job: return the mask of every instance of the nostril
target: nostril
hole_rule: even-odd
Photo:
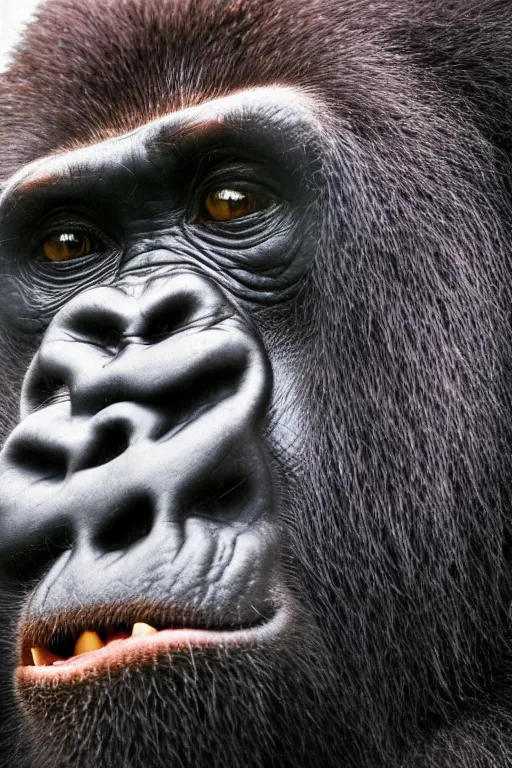
[[[25,415],[34,411],[60,402],[69,401],[70,397],[69,387],[61,379],[47,379],[40,376],[36,376],[27,385],[24,390],[23,395],[22,414]]]
[[[123,421],[116,421],[102,426],[94,447],[89,453],[88,457],[81,468],[84,469],[89,469],[106,464],[123,454],[129,446],[130,442],[130,426]]]
[[[116,316],[112,317],[104,310],[100,311],[96,308],[87,308],[73,315],[71,323],[71,330],[78,334],[81,340],[96,346],[100,347],[111,354],[117,354],[122,343],[123,335],[123,330],[119,327],[120,321]]]
[[[239,390],[245,368],[245,360],[226,360],[223,367],[216,370],[207,369],[199,372],[191,380],[187,380],[179,386],[175,386],[163,391],[159,397],[154,399],[154,405],[160,407],[166,418],[161,421],[161,431],[156,435],[157,439],[167,439],[171,437],[188,423],[214,408],[217,404],[233,395]]]
[[[112,515],[110,519],[101,529],[95,538],[96,545],[105,552],[111,552],[127,549],[148,536],[152,529],[154,521],[155,512],[152,502],[146,495],[140,494],[121,505]]]
[[[53,404],[70,400],[70,393],[69,388],[62,380],[55,380],[47,384],[45,390],[42,390],[41,394],[45,396],[43,403],[45,407]]]
[[[143,331],[144,338],[151,343],[155,343],[169,337],[181,327],[187,324],[195,309],[195,303],[192,297],[187,294],[172,297],[172,301],[163,301],[151,310]]]
[[[11,459],[18,468],[35,476],[39,479],[58,481],[64,479],[67,471],[67,457],[64,451],[54,447],[35,445],[25,443],[21,443],[14,446],[10,449]]]

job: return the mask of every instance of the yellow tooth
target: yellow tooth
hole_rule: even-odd
[[[35,666],[43,666],[52,665],[54,661],[61,660],[61,658],[53,653],[47,649],[43,647],[32,647],[31,650],[32,659]]]
[[[145,623],[140,622],[133,624],[132,636],[140,636],[149,635],[157,632],[158,630],[151,626]]]
[[[97,633],[93,631],[84,631],[79,637],[75,643],[74,650],[74,655],[79,655],[88,652],[98,650],[104,647],[105,643],[101,639]]]

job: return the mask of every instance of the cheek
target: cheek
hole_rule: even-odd
[[[305,420],[305,411],[300,392],[299,379],[297,375],[297,370],[290,358],[284,355],[277,354],[272,356],[272,363],[274,374],[274,387],[272,405],[272,417],[270,423],[270,443],[277,451],[282,460],[293,462],[301,453],[304,443],[306,427]]]
[[[297,317],[300,310],[298,300],[293,300],[280,307],[264,307],[256,314],[255,319],[271,364],[273,379],[272,401],[269,412],[268,433],[270,449],[278,457],[279,463],[293,467],[302,454],[308,428],[308,398],[315,372],[307,362],[309,341],[304,329],[308,327],[308,321],[297,323]]]
[[[315,252],[314,240],[305,228],[301,210],[284,206],[272,215],[265,211],[261,224],[251,226],[243,219],[231,223],[224,233],[208,227],[186,228],[183,243],[203,260],[207,268],[211,268],[216,279],[232,294],[255,305],[280,305],[291,300],[296,292],[298,285],[310,266]],[[309,228],[313,228],[309,215]]]

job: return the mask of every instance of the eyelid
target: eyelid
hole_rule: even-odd
[[[33,251],[39,250],[49,238],[67,231],[85,235],[89,237],[97,244],[103,244],[106,249],[116,247],[117,243],[111,236],[107,235],[103,229],[96,225],[85,215],[76,215],[75,211],[63,209],[59,211],[53,211],[45,216],[34,228],[31,240],[31,247]]]
[[[220,189],[231,189],[242,192],[249,192],[256,195],[263,195],[278,199],[283,197],[275,184],[270,183],[270,181],[259,176],[252,175],[236,175],[232,173],[219,173],[206,177],[200,185],[202,193],[210,194]]]
[[[73,232],[96,235],[100,236],[100,231],[93,225],[83,221],[67,219],[62,221],[58,221],[53,220],[45,226],[38,227],[37,235],[37,239],[42,242],[52,236],[65,232]]]
[[[268,161],[245,155],[229,153],[227,149],[220,149],[215,152],[206,153],[197,159],[197,163],[192,181],[193,187],[205,189],[210,193],[212,187],[224,186],[243,187],[254,192],[259,191],[283,200],[283,192],[282,185],[275,175],[275,166]]]

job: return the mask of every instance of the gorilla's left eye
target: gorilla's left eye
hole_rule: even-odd
[[[62,262],[80,258],[89,255],[92,250],[92,242],[90,237],[83,233],[77,232],[60,232],[48,238],[42,245],[42,254],[47,259],[53,262]]]
[[[242,191],[229,188],[224,188],[216,190],[208,195],[205,200],[204,205],[207,215],[210,220],[223,222],[241,218],[265,209],[271,205],[272,201],[268,196],[246,190]]]

